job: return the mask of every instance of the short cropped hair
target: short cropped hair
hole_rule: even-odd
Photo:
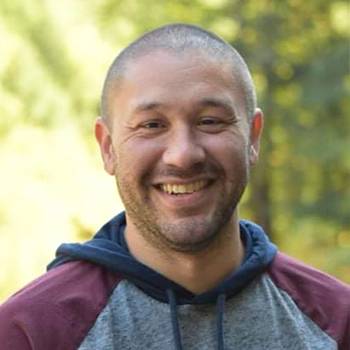
[[[248,67],[239,53],[230,45],[215,34],[209,31],[197,26],[186,24],[169,24],[153,30],[141,36],[124,49],[115,59],[110,67],[104,84],[101,102],[101,116],[108,121],[110,118],[110,101],[111,95],[115,94],[120,86],[125,74],[128,63],[157,49],[161,49],[179,54],[184,53],[191,49],[200,49],[205,52],[210,60],[224,61],[230,63],[232,67],[232,78],[237,79],[239,85],[243,91],[245,106],[248,120],[251,121],[253,117],[257,102],[255,88]]]

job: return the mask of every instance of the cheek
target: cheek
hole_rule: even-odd
[[[121,175],[128,176],[133,179],[143,176],[145,173],[149,173],[154,168],[161,157],[161,148],[159,144],[153,140],[130,140],[124,143],[122,141],[118,146],[116,155],[117,163],[122,165],[118,172],[122,172]]]
[[[248,148],[246,139],[241,135],[236,135],[229,133],[226,135],[218,135],[215,137],[207,138],[204,142],[207,152],[210,157],[214,159],[228,172],[232,172],[236,170],[238,166],[245,166],[247,161],[247,150]]]

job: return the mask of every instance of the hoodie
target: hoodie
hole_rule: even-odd
[[[252,222],[240,221],[240,232],[245,248],[244,262],[227,278],[214,288],[199,295],[194,294],[139,262],[130,254],[124,236],[126,224],[125,213],[121,213],[103,226],[91,240],[83,244],[63,244],[58,248],[55,260],[48,265],[48,273],[32,283],[14,296],[0,308],[0,350],[36,350],[53,349],[75,350],[108,349],[167,349],[176,350],[185,349],[301,349],[349,349],[349,288],[335,279],[279,253],[260,227]],[[331,302],[331,295],[338,295],[339,302]]]

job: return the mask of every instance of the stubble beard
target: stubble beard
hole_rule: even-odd
[[[119,193],[126,210],[127,216],[135,226],[145,241],[155,248],[163,253],[170,252],[185,252],[192,253],[204,251],[213,245],[223,236],[229,234],[230,228],[231,220],[247,185],[249,176],[249,168],[247,162],[237,172],[236,177],[229,182],[232,188],[230,195],[226,189],[222,187],[218,196],[219,200],[217,207],[213,215],[202,219],[188,217],[175,223],[167,222],[162,222],[162,214],[153,204],[148,194],[142,198],[135,185],[128,181],[131,177],[127,174],[122,178],[115,176]],[[140,183],[147,183],[145,180]]]

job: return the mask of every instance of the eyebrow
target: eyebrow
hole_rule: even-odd
[[[216,97],[214,98],[210,97],[212,98],[204,98],[196,102],[196,105],[202,108],[205,107],[212,107],[223,108],[230,112],[231,115],[235,116],[237,115],[235,109],[230,100],[223,98],[218,98]],[[133,112],[135,114],[142,112],[145,112],[155,110],[163,107],[167,105],[166,103],[154,102],[143,102],[136,106]]]
[[[163,104],[156,102],[146,102],[138,104],[134,110],[135,115],[136,114],[142,112],[153,110],[154,110],[163,106]]]
[[[203,98],[203,99],[199,101],[199,105],[205,107],[214,107],[223,108],[229,111],[231,114],[232,115],[236,116],[237,115],[234,107],[232,104],[232,102],[226,99],[222,98]]]

